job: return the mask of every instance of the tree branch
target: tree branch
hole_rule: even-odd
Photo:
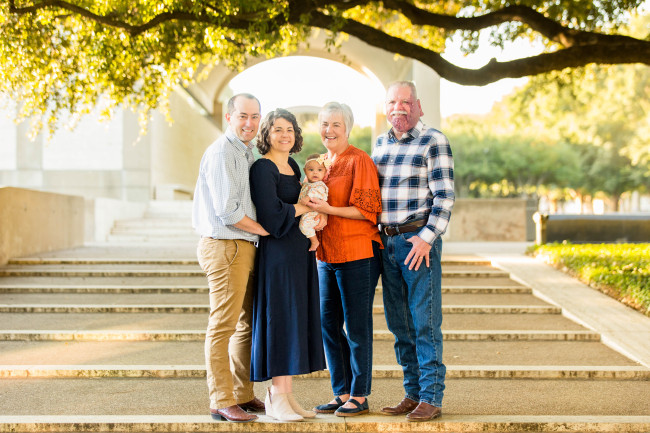
[[[519,22],[528,26],[548,39],[566,47],[570,47],[579,44],[599,43],[604,38],[619,38],[622,42],[635,39],[620,35],[604,35],[600,33],[576,30],[568,28],[529,7],[518,5],[508,6],[496,11],[473,17],[457,17],[448,15],[432,13],[421,9],[410,3],[400,0],[383,0],[384,6],[388,8],[401,13],[409,19],[414,25],[427,25],[442,28],[448,30],[465,30],[476,31],[507,22]]]
[[[432,68],[443,78],[462,85],[484,85],[505,78],[516,78],[544,73],[565,68],[583,66],[589,63],[614,64],[625,63],[639,63],[650,64],[650,42],[625,37],[622,42],[620,37],[603,35],[598,44],[582,45],[570,47],[553,52],[505,62],[499,62],[494,59],[480,69],[468,69],[459,67],[445,60],[439,53],[408,42],[352,20],[344,20],[339,30],[356,37],[370,45],[403,55],[417,60]],[[309,25],[329,30],[335,25],[334,18],[314,11],[307,20]]]
[[[66,10],[87,18],[104,25],[125,30],[134,37],[163,23],[173,21],[189,21],[193,22],[217,25],[222,25],[213,17],[206,15],[197,15],[179,11],[173,12],[164,12],[157,15],[150,20],[144,23],[136,25],[114,19],[110,17],[96,14],[84,8],[62,0],[44,0],[37,4],[30,6],[19,8],[15,6],[15,0],[10,0],[10,12],[19,15],[23,15],[35,13],[41,10],[51,8],[58,8]],[[228,28],[237,29],[244,29],[248,27],[250,23],[229,16]]]

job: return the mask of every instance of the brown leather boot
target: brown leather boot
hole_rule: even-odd
[[[418,402],[405,397],[397,406],[391,407],[385,407],[380,410],[382,414],[394,416],[407,414],[411,412],[418,406]]]
[[[261,412],[265,410],[265,406],[263,402],[256,397],[254,397],[253,400],[243,403],[238,404],[239,407],[246,411],[257,412]]]
[[[441,416],[442,411],[441,408],[428,404],[429,403],[420,402],[418,406],[409,414],[405,417],[409,421],[417,421],[415,422],[423,421],[427,421]]]
[[[237,405],[233,405],[222,409],[210,409],[210,412],[213,419],[218,420],[226,420],[232,422],[247,422],[252,421],[258,418],[256,415],[249,414],[242,409]]]

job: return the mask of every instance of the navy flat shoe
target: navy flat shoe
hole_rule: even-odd
[[[367,398],[362,404],[353,398],[351,398],[347,401],[352,403],[357,407],[353,408],[349,408],[339,407],[335,412],[335,416],[345,417],[356,416],[369,413],[369,407]]]
[[[330,404],[330,403],[317,406],[312,410],[317,413],[336,413],[334,412],[346,403],[341,400],[338,396],[334,398],[337,403],[334,403]]]

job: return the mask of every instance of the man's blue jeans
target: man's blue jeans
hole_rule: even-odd
[[[372,343],[373,339],[372,314],[374,295],[381,268],[378,243],[373,242],[374,257],[342,263],[318,262],[320,298],[321,324],[326,357],[330,373],[333,392],[335,396],[349,394],[353,396],[364,397],[370,394],[372,374]]]
[[[442,361],[442,348],[443,344],[441,327],[442,319],[441,294],[441,262],[442,242],[439,236],[434,242],[429,254],[430,265],[427,269],[424,258],[417,272],[409,269],[404,262],[413,245],[406,240],[418,234],[414,232],[392,236],[381,235],[384,248],[381,253],[382,259],[382,279],[384,306],[388,327],[395,337],[394,347],[397,361],[403,368],[405,393],[407,398],[441,407],[443,397],[446,368]]]

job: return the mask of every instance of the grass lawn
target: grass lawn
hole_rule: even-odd
[[[599,290],[650,317],[650,244],[587,244],[555,243],[532,247],[529,251],[533,255],[579,279],[590,286]]]

